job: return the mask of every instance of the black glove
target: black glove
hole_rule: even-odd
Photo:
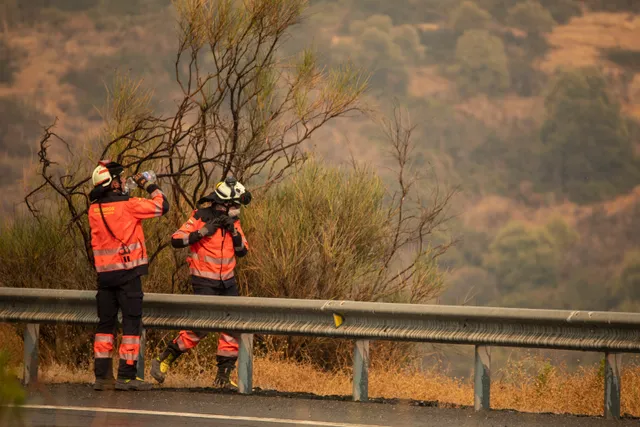
[[[213,235],[221,226],[224,218],[222,217],[216,217],[209,220],[205,224],[198,232],[201,236],[201,237],[205,237]]]
[[[221,217],[221,222],[220,227],[230,232],[230,233],[234,233],[236,231],[235,228],[235,219],[226,215]]]
[[[150,185],[147,180],[142,174],[143,173],[137,173],[133,178],[134,182],[139,186],[137,187],[147,190],[148,186]]]

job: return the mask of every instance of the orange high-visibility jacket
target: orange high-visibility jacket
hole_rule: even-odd
[[[235,238],[228,231],[219,228],[213,235],[200,239],[196,232],[205,225],[208,213],[206,209],[194,210],[188,221],[183,224],[172,236],[173,247],[182,247],[190,245],[190,255],[187,259],[192,276],[215,281],[226,281],[234,278],[234,270],[236,263],[236,256],[244,256],[248,249],[248,244],[239,220],[234,221],[238,234]]]
[[[91,241],[94,257],[94,262],[98,277],[99,283],[107,282],[113,285],[129,280],[137,276],[146,274],[148,269],[148,258],[142,226],[142,219],[159,217],[165,214],[169,208],[168,202],[162,191],[155,184],[148,187],[153,199],[135,198],[109,191],[106,196],[91,204],[88,213],[91,232]]]

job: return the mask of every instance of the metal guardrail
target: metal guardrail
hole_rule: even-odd
[[[490,346],[525,347],[605,352],[605,416],[616,419],[620,414],[620,353],[640,353],[640,314],[626,313],[474,307],[264,298],[198,296],[165,294],[145,294],[143,324],[145,329],[192,329],[235,332],[241,336],[238,372],[240,393],[249,394],[252,390],[253,334],[299,335],[354,339],[353,399],[366,402],[368,395],[369,340],[408,341],[475,345],[475,410],[490,409]],[[40,323],[98,324],[95,303],[95,291],[73,291],[34,289],[0,288],[0,322],[27,322],[25,330],[25,384],[37,379],[37,345]],[[141,358],[138,369],[144,372],[144,362]]]

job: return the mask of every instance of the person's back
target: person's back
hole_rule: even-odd
[[[138,275],[143,275],[147,273],[148,258],[142,226],[142,220],[162,216],[168,211],[168,204],[161,190],[153,184],[148,187],[151,193],[152,199],[132,198],[127,195],[114,191],[109,191],[92,202],[89,212],[89,218],[95,266],[98,273],[100,283],[107,283],[120,282]]]
[[[140,277],[148,273],[148,257],[141,220],[162,216],[169,210],[168,201],[157,185],[148,183],[140,174],[135,177],[136,183],[151,194],[152,199],[134,198],[123,192],[124,184],[121,175],[124,168],[117,163],[104,161],[94,171],[93,178],[94,188],[90,194],[91,205],[88,213],[94,262],[98,278],[97,306],[99,319],[94,345],[96,390],[115,388],[121,390],[142,390],[152,387],[136,377],[140,340],[143,292]],[[118,371],[118,380],[114,382],[112,366],[112,356],[117,315],[119,308],[123,316],[123,335],[119,351],[120,359]]]

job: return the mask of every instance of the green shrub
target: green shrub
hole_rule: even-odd
[[[473,95],[479,92],[483,92],[490,95],[496,95],[504,92],[509,88],[510,80],[507,57],[506,57],[504,45],[501,39],[484,30],[468,30],[458,40],[456,47],[457,74],[456,79],[460,93],[464,95]]]
[[[68,12],[81,11],[88,10],[96,6],[100,0],[3,0],[0,10],[0,23],[6,23],[9,27],[14,27],[22,25],[32,26],[44,22],[50,22],[50,18],[53,18],[53,23],[61,18]]]
[[[615,291],[616,296],[621,300],[628,300],[636,303],[640,303],[640,250],[634,250],[636,251],[631,251],[626,254],[623,262],[616,282]]]
[[[560,24],[566,24],[573,17],[582,15],[582,9],[578,1],[572,0],[540,0],[540,4],[550,12],[554,20]]]
[[[378,296],[373,289],[366,289],[366,285],[371,280],[367,272],[376,271],[382,253],[386,251],[388,228],[383,200],[384,188],[379,180],[369,171],[348,171],[327,169],[317,164],[309,164],[299,174],[277,188],[270,197],[255,201],[255,205],[247,208],[244,226],[251,235],[251,255],[246,257],[240,270],[242,282],[248,286],[246,294],[257,296],[322,299],[326,298],[371,300]]]
[[[9,96],[5,97],[0,97],[0,153],[6,154],[11,156],[24,157],[32,154],[34,146],[30,144],[39,133],[45,116],[41,113],[31,104],[16,96]]]
[[[44,115],[32,105],[19,97],[15,96],[0,97],[0,167],[2,171],[0,175],[0,186],[13,184],[23,176],[24,159],[35,153],[37,137],[44,120]]]
[[[556,24],[550,13],[536,1],[529,0],[518,4],[509,9],[507,17],[507,22],[512,26],[520,29],[524,31],[529,35],[534,35],[547,33],[551,31]]]
[[[605,57],[609,60],[620,66],[628,69],[635,73],[640,72],[640,51],[617,48],[612,48],[610,49],[605,49],[603,53]]]
[[[457,33],[461,34],[468,30],[475,29],[486,29],[491,21],[491,15],[486,11],[477,6],[473,1],[466,1],[453,11],[450,17],[450,25]]]
[[[501,229],[498,233],[491,244],[485,260],[485,267],[496,276],[499,290],[504,293],[508,293],[538,288],[552,288],[556,285],[557,265],[557,254],[553,239],[546,230],[529,227],[522,223],[513,221]]]
[[[547,191],[554,191],[579,203],[587,203],[610,197],[633,188],[640,178],[640,161],[635,157],[633,145],[630,139],[628,125],[622,114],[620,102],[609,89],[606,79],[598,69],[586,68],[560,72],[550,84],[545,102],[546,108],[546,119],[541,129],[540,135],[543,145],[540,176],[542,187]]]
[[[422,44],[428,48],[428,54],[425,59],[430,63],[435,64],[452,63],[455,58],[455,50],[458,37],[457,33],[452,28],[440,28],[435,30],[422,30],[420,33],[420,39]]]
[[[611,12],[625,12],[640,13],[640,3],[630,0],[583,0],[586,6],[593,10]]]
[[[64,217],[55,212],[37,219],[30,216],[18,215],[12,223],[6,223],[0,226],[0,257],[3,261],[0,265],[0,286],[5,287],[37,288],[50,289],[95,289],[95,277],[92,267],[86,262],[86,255],[81,252],[82,245],[68,231],[65,227]]]
[[[394,26],[390,17],[385,15],[373,15],[364,20],[358,20],[351,23],[349,27],[350,38],[341,40],[333,46],[331,53],[333,62],[337,64],[351,61],[358,66],[368,70],[371,74],[369,81],[371,87],[389,93],[406,93],[408,82],[408,67],[419,63],[424,59],[425,53],[418,32],[413,26],[405,25]]]
[[[532,63],[531,56],[527,55],[527,51],[523,49],[508,49],[509,65],[509,73],[511,81],[510,85],[512,89],[521,96],[528,97],[538,95],[543,87],[546,75],[537,69]]]
[[[503,23],[505,22],[507,15],[507,11],[512,7],[521,2],[523,0],[476,0],[476,3],[483,9],[488,11],[493,17],[495,19]]]
[[[360,0],[351,11],[352,14],[362,13],[366,16],[383,14],[382,15],[389,15],[396,25],[411,23],[418,23],[422,22],[428,12],[425,8],[418,8],[413,4],[412,0],[396,0],[391,2],[386,0]]]

